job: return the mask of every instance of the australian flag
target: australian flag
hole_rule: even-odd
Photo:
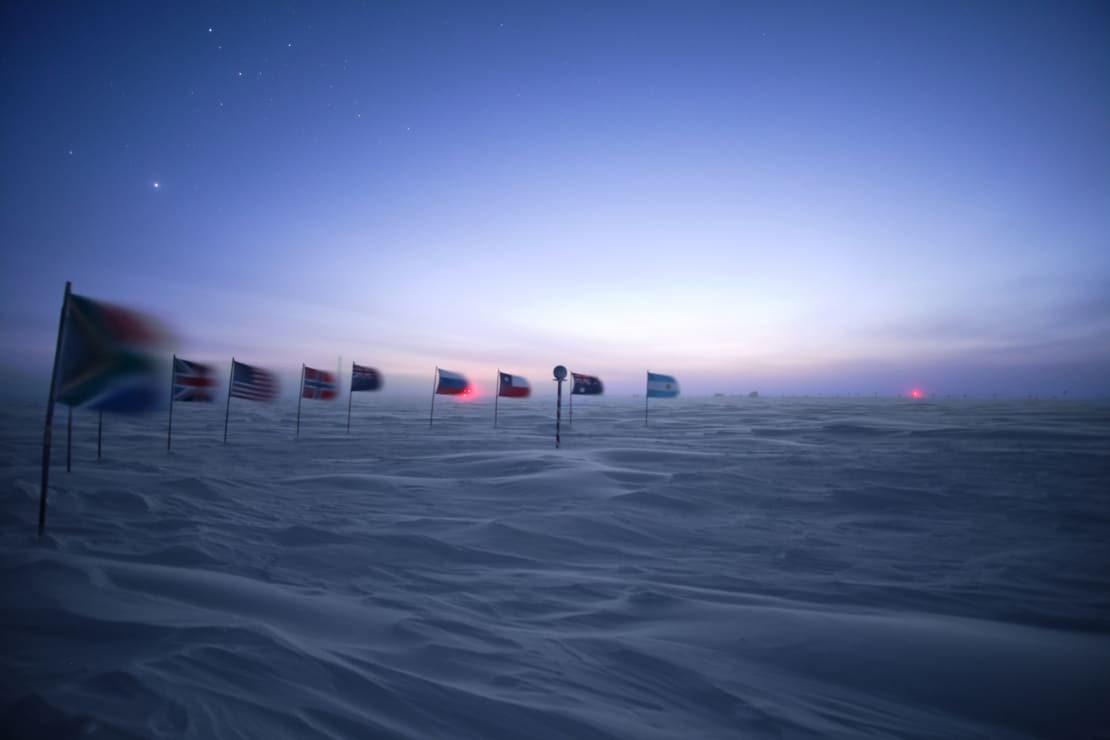
[[[571,393],[577,395],[599,395],[603,393],[603,385],[598,377],[576,373],[572,373],[573,385]]]
[[[370,391],[379,390],[382,385],[381,374],[375,369],[370,367],[358,365],[353,363],[350,391]]]
[[[186,402],[212,402],[215,383],[210,366],[188,361],[174,356],[173,365],[173,401]]]
[[[331,400],[336,398],[338,394],[338,387],[334,373],[313,368],[305,367],[302,391],[302,398],[322,400]]]

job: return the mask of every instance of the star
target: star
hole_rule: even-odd
[[[159,190],[161,186],[160,182],[158,181],[154,181],[152,185],[153,189],[155,190]]]

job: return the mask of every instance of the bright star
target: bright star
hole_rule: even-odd
[[[154,182],[153,183],[153,189],[157,190],[160,189],[160,182],[156,181]]]

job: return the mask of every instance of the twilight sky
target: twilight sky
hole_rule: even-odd
[[[283,370],[356,361],[381,368],[389,388],[428,389],[437,363],[492,389],[497,367],[528,377],[546,394],[554,363],[603,377],[610,393],[642,393],[645,369],[676,375],[687,394],[760,390],[766,393],[965,393],[1105,395],[1110,392],[1110,6],[1101,2],[484,2],[8,2],[0,6],[0,90],[4,104],[0,274],[0,377],[46,389],[64,280],[78,293],[152,311],[175,328],[184,357],[226,364],[230,357]]]

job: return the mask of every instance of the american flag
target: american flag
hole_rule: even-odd
[[[270,401],[276,397],[277,391],[277,381],[275,376],[268,371],[233,360],[230,396],[249,400]]]
[[[302,394],[305,399],[331,400],[337,398],[338,390],[335,374],[331,372],[305,367]]]
[[[173,401],[188,402],[212,402],[215,383],[210,366],[188,361],[174,356],[173,375]]]

